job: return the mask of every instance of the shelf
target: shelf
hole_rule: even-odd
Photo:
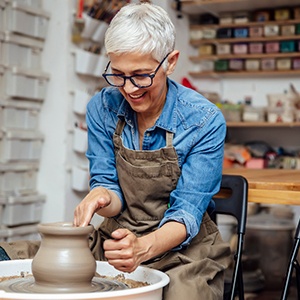
[[[230,128],[258,128],[256,127],[263,128],[273,128],[271,127],[278,128],[287,128],[300,127],[300,122],[284,123],[277,123],[259,122],[227,122],[227,127]]]
[[[295,6],[299,6],[299,0],[263,0],[265,1],[259,0],[194,0],[196,1],[181,0],[182,12],[192,15],[204,13],[211,13],[217,15],[221,12],[229,12],[251,10],[260,9],[282,7]],[[176,9],[176,4],[174,0],[174,6]]]
[[[291,36],[281,36],[263,37],[259,37],[233,38],[213,39],[211,39],[191,40],[190,43],[193,46],[198,46],[204,44],[213,44],[242,43],[247,42],[245,43],[252,42],[260,42],[279,41],[296,40],[300,40],[300,35],[293,35]]]
[[[291,20],[278,21],[274,21],[254,22],[238,23],[218,24],[194,24],[190,25],[190,29],[194,30],[197,29],[201,30],[202,29],[213,28],[211,29],[228,28],[235,28],[254,27],[259,27],[267,25],[288,25],[299,24],[300,20],[298,18],[297,20],[291,19]]]
[[[276,70],[272,71],[240,71],[216,72],[210,71],[212,72],[189,72],[189,75],[195,78],[217,78],[215,79],[224,78],[242,78],[240,77],[249,78],[255,76],[256,78],[259,77],[268,77],[287,76],[299,76],[300,74],[300,70],[289,70],[283,71]]]
[[[190,60],[196,63],[205,60],[211,60],[232,59],[253,59],[274,58],[300,58],[300,52],[293,52],[291,53],[272,53],[252,54],[233,54],[213,55],[209,55],[193,56],[189,57]]]

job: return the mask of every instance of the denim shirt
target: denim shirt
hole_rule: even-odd
[[[161,221],[160,226],[169,221],[175,221],[185,224],[187,232],[187,238],[176,250],[188,245],[199,231],[203,215],[208,209],[213,211],[214,205],[211,197],[218,192],[221,180],[224,146],[224,141],[226,133],[226,124],[222,114],[218,108],[200,94],[177,83],[168,78],[168,90],[165,104],[161,114],[154,126],[146,130],[143,143],[143,150],[155,150],[166,146],[166,131],[174,132],[173,144],[178,156],[178,161],[181,172],[176,188],[170,195],[170,205]],[[125,147],[135,150],[139,150],[139,138],[136,115],[117,88],[109,87],[103,89],[90,100],[87,107],[86,121],[88,128],[88,148],[86,155],[90,163],[90,189],[101,186],[114,191],[122,201],[123,209],[126,207],[121,189],[118,183],[118,177],[115,162],[113,135],[119,118],[125,120],[126,124],[122,133],[122,139]]]

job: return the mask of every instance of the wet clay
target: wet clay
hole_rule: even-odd
[[[41,236],[41,245],[36,255],[32,261],[32,275],[22,276],[6,279],[0,284],[0,288],[8,292],[27,293],[81,293],[119,290],[148,285],[141,282],[126,282],[125,278],[110,278],[103,276],[95,276],[96,270],[96,262],[88,246],[88,236],[94,230],[92,225],[84,227],[75,227],[72,223],[60,222],[59,223],[39,224],[38,229]]]
[[[62,222],[57,223],[41,224],[38,225],[38,230],[41,236],[41,244],[39,249],[32,262],[32,271],[35,281],[34,286],[35,292],[48,292],[53,290],[67,292],[76,292],[81,291],[86,292],[94,290],[93,286],[91,282],[96,270],[96,262],[88,246],[88,236],[94,230],[92,225],[84,227],[75,227],[72,223]]]

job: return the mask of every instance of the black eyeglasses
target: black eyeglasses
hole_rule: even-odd
[[[153,80],[159,69],[170,53],[169,52],[159,64],[155,71],[151,74],[140,74],[129,76],[114,74],[105,74],[109,67],[110,63],[109,61],[108,64],[105,69],[104,73],[102,75],[108,84],[115,87],[121,87],[125,86],[126,80],[129,79],[133,85],[139,88],[145,88],[149,87],[153,84]]]

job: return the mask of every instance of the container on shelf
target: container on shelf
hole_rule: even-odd
[[[224,12],[225,13],[220,13],[219,18],[219,23],[223,25],[224,24],[232,24],[233,22],[233,15],[232,13],[228,13]]]
[[[236,38],[244,38],[248,37],[248,28],[235,28],[234,31],[233,36]]]
[[[233,34],[232,32],[232,28],[219,28],[216,33],[217,38],[231,38]]]
[[[280,46],[279,42],[266,42],[265,45],[265,52],[268,53],[278,53],[280,50]]]
[[[262,37],[263,35],[263,27],[259,26],[252,26],[254,27],[250,27],[249,30],[249,37]]]
[[[249,53],[254,54],[258,54],[263,53],[263,43],[259,42],[251,42],[253,43],[249,43]]]
[[[270,10],[258,10],[260,11],[256,11],[253,15],[253,20],[256,22],[261,22],[270,21],[271,17]]]
[[[43,48],[43,42],[39,40],[23,36],[18,35],[8,32],[2,35],[2,39],[0,35],[0,63],[7,66],[14,66],[24,68],[39,70],[41,69],[41,56]]]
[[[289,52],[294,52],[296,51],[295,42],[295,41],[291,40],[293,41],[281,41],[280,44],[280,51],[284,53]]]
[[[202,60],[198,65],[197,63],[198,67],[199,70],[197,71],[204,72],[209,72],[214,71],[214,65],[215,65],[213,60]]]
[[[214,65],[215,71],[228,71],[229,65],[229,64],[228,60],[216,60],[215,63],[215,67]]]
[[[77,49],[75,53],[75,72],[79,74],[92,76],[99,77],[101,76],[105,69],[106,63],[107,65],[108,60],[106,56],[101,54],[97,54],[87,51],[81,49]]]
[[[264,70],[268,71],[269,70],[275,70],[275,59],[273,58],[262,58],[261,61],[261,69]]]
[[[292,68],[295,70],[300,70],[300,58],[294,58],[292,62]]]
[[[38,103],[22,101],[12,101],[14,100],[2,102],[0,101],[0,128],[5,129],[15,129],[30,130],[34,130],[38,127],[39,121],[40,106]]]
[[[46,96],[47,87],[49,79],[49,75],[41,71],[30,70],[26,69],[26,70],[15,67],[7,68],[4,73],[4,78],[5,96],[16,98],[24,98],[32,100],[43,100]]]
[[[300,34],[300,23],[298,24],[296,24],[295,27],[295,33],[296,35]]]
[[[199,50],[198,51],[200,56],[203,55],[212,55],[214,52],[214,45],[212,44],[204,44],[199,46]]]
[[[10,226],[14,226],[33,223],[37,223],[41,221],[43,206],[45,200],[45,196],[36,194],[31,195],[21,196],[8,196],[4,205],[3,210],[3,215],[1,219],[1,225]]]
[[[74,112],[81,115],[85,115],[86,111],[86,107],[91,97],[92,96],[88,93],[84,91],[80,90],[75,90],[74,94],[73,107],[73,112]]]
[[[233,16],[233,20],[235,24],[244,24],[249,22],[250,20],[250,16],[249,12],[245,11],[238,11],[240,12],[235,12]]]
[[[295,106],[295,98],[289,94],[287,93],[276,93],[272,94],[267,94],[267,97],[268,107],[273,108],[282,108],[285,110],[293,110]]]
[[[204,28],[203,31],[203,39],[212,39],[216,38],[216,29],[212,28]]]
[[[77,166],[73,166],[72,168],[71,181],[71,185],[73,190],[80,192],[87,192],[89,189],[89,174],[88,169]]]
[[[77,127],[77,128],[74,129],[73,144],[73,150],[80,153],[84,153],[86,152],[88,143],[87,138],[87,131]]]
[[[37,224],[29,224],[27,225],[23,225],[11,227],[2,227],[4,232],[4,241],[7,242],[11,242],[21,240],[40,240],[40,236],[37,229]]]
[[[191,41],[195,41],[203,39],[203,31],[200,29],[190,29],[189,33],[190,39]]]
[[[4,31],[4,12],[5,4],[6,6],[5,0],[0,0],[0,31]]]
[[[296,28],[295,25],[282,25],[280,29],[280,34],[283,36],[288,36],[295,35]]]
[[[279,35],[279,26],[277,25],[265,25],[264,28],[264,36],[268,37],[277,36]]]
[[[261,61],[258,59],[246,59],[245,64],[245,69],[248,71],[255,71],[260,70],[261,65]]]
[[[0,138],[0,162],[6,163],[16,161],[37,161],[41,158],[41,153],[44,137],[41,133],[32,131],[16,130],[12,130],[3,132]]]
[[[278,58],[276,61],[276,69],[279,70],[290,70],[292,66],[291,67],[292,60],[289,58]]]
[[[229,62],[229,70],[236,71],[240,71],[244,69],[244,60],[240,59],[230,59]]]
[[[265,120],[265,108],[263,107],[257,107],[246,105],[245,105],[243,109],[242,118],[243,121],[248,122],[264,122]]]
[[[10,31],[16,33],[25,35],[40,39],[45,39],[46,37],[50,15],[50,14],[39,7],[21,4],[16,1],[8,1],[8,2],[3,11],[4,15],[4,27],[5,31]]]
[[[233,44],[233,53],[236,54],[244,54],[248,53],[248,44],[246,43],[236,43],[238,44]]]
[[[231,44],[217,44],[216,47],[216,53],[219,55],[226,54],[230,54],[231,52]]]
[[[220,108],[223,114],[226,121],[229,122],[240,122],[242,119],[242,106],[238,104],[222,104]]]
[[[291,13],[289,9],[287,8],[284,8],[280,9],[275,9],[274,15],[274,19],[277,21],[282,21],[291,19]]]
[[[270,123],[289,123],[294,121],[294,111],[292,110],[284,110],[284,109],[280,107],[277,107],[273,108],[268,108],[267,111],[267,121]]]
[[[22,162],[16,163],[10,163],[0,164],[0,195],[4,196],[11,195],[22,195],[36,192],[37,184],[38,163]]]
[[[294,19],[299,20],[300,20],[300,6],[296,7],[293,8],[293,13]]]

